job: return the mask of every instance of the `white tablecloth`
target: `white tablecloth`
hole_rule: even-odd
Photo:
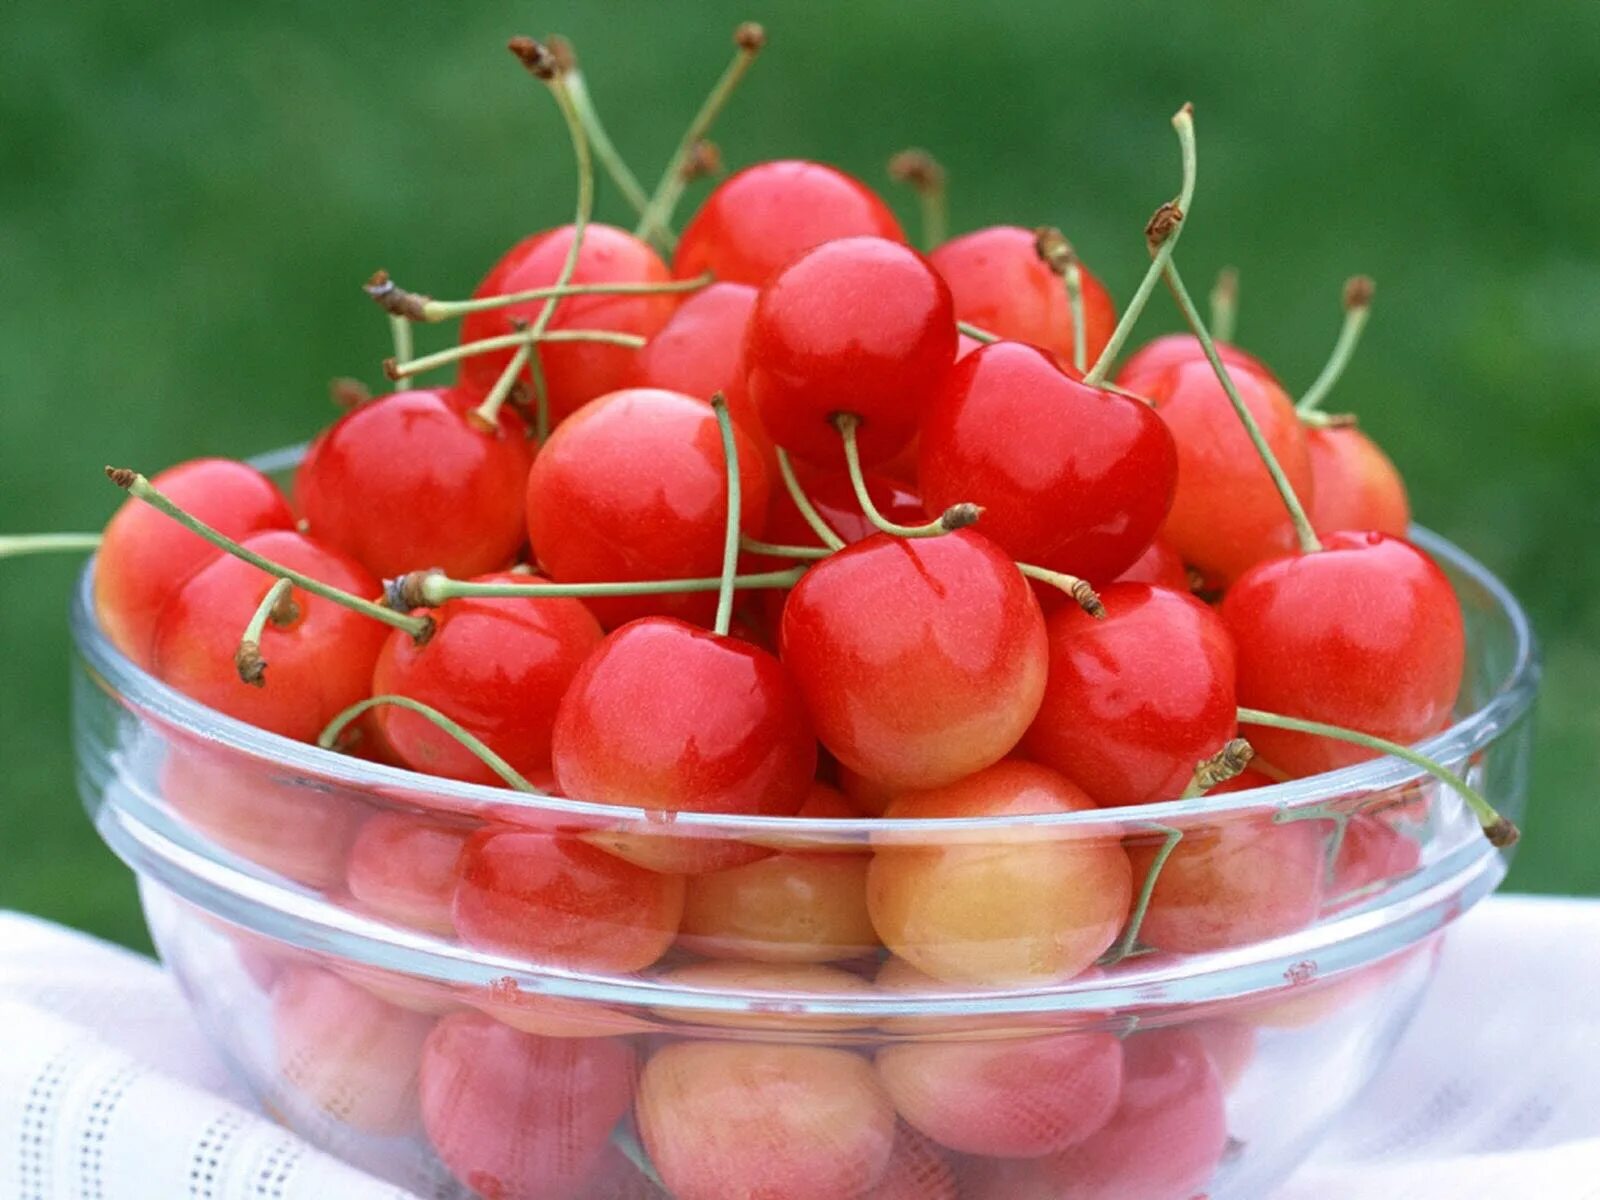
[[[0,913],[0,1200],[412,1200],[409,1194],[342,1165],[256,1113],[192,1024],[174,984],[150,960],[22,915]],[[1466,917],[1446,946],[1438,981],[1397,1053],[1354,1110],[1276,1200],[1600,1200],[1600,902],[1505,896],[1488,901]]]

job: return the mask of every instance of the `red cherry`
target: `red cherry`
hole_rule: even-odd
[[[862,1195],[861,1200],[960,1200],[961,1191],[954,1168],[948,1158],[930,1141],[908,1126],[901,1124],[897,1130],[889,1164],[878,1183]]]
[[[1316,533],[1323,534],[1341,530],[1371,530],[1403,538],[1409,529],[1411,515],[1405,485],[1396,467],[1379,446],[1355,427],[1325,428],[1308,427],[1306,431],[1314,487],[1308,512]]]
[[[899,223],[883,201],[861,182],[828,165],[800,160],[776,160],[757,164],[736,173],[717,186],[682,232],[673,261],[673,275],[688,279],[708,270],[719,280],[759,286],[804,252],[824,242],[850,236],[871,235],[902,243],[906,240]]]
[[[1155,338],[1132,353],[1117,373],[1115,380],[1119,387],[1140,394],[1171,367],[1187,363],[1208,361],[1198,338],[1190,333],[1171,333]],[[1269,368],[1256,357],[1226,342],[1215,341],[1215,347],[1221,360],[1231,369],[1238,368],[1276,382]]]
[[[1298,541],[1291,519],[1268,471],[1208,362],[1190,362],[1176,365],[1150,383],[1145,393],[1170,429],[1177,446],[1178,469],[1177,490],[1162,535],[1186,561],[1227,582],[1262,560],[1297,549]],[[1305,501],[1312,496],[1311,464],[1304,431],[1287,394],[1271,379],[1241,369],[1230,374],[1243,401],[1256,420],[1296,494]]]
[[[419,700],[463,725],[527,778],[549,774],[551,733],[558,703],[576,672],[603,635],[592,613],[577,599],[548,597],[464,598],[453,599],[431,612],[435,630],[423,647],[398,629],[387,638],[371,678],[374,695],[399,694]],[[482,783],[499,783],[501,778],[451,736],[420,715],[396,706],[381,706],[373,714],[386,742],[406,765],[429,774]],[[526,576],[499,574],[485,576],[475,582],[528,583]]]
[[[1241,577],[1227,592],[1220,612],[1234,638],[1238,653],[1238,700],[1242,706],[1332,724],[1409,745],[1447,726],[1462,680],[1465,649],[1461,610],[1448,580],[1427,555],[1403,540],[1378,533],[1342,532],[1323,538],[1323,551],[1270,560]],[[1293,776],[1311,775],[1375,756],[1372,751],[1328,738],[1252,726],[1244,731],[1264,760]]]
[[[932,252],[929,260],[950,285],[957,318],[1002,337],[1040,346],[1068,364],[1074,360],[1074,330],[1071,308],[1061,279],[1038,257],[1035,232],[1015,226],[994,226],[973,231],[947,241]],[[1084,268],[1082,282],[1087,359],[1092,363],[1106,346],[1118,319],[1113,302],[1101,282]]]
[[[728,497],[727,475],[717,417],[705,401],[662,390],[630,388],[597,399],[562,425],[542,448],[527,481],[526,508],[528,528],[538,561],[552,579],[565,583],[709,577],[720,574]],[[642,615],[664,612],[709,625],[717,605],[716,594],[704,593],[594,599],[588,605],[610,629]],[[768,500],[768,479],[757,448],[747,435],[735,429],[742,494],[741,529],[755,537],[762,532]]]
[[[982,530],[1018,559],[1099,582],[1112,580],[1137,559],[1154,537],[1172,502],[1178,460],[1169,431],[1147,405],[1082,383],[1064,371],[1042,350],[1013,341],[986,346],[960,361],[924,420],[919,450],[919,479],[929,511],[937,512],[967,500],[983,507]]]
[[[1016,745],[1038,708],[1045,684],[1047,646],[1042,615],[1025,578],[995,544],[969,530],[936,537],[906,540],[879,533],[823,560],[803,577],[785,604],[780,632],[780,655],[803,695],[822,742],[845,766],[878,782],[900,787],[929,787],[947,783],[998,761]]]
[[[677,931],[682,910],[684,889],[682,878],[644,870],[570,835],[492,826],[476,833],[464,847],[453,904],[453,920],[461,940],[473,948],[517,954],[533,962],[565,969],[617,973],[641,970],[656,961],[669,947]]]
[[[380,579],[434,566],[460,578],[503,568],[512,564],[525,537],[519,507],[533,455],[520,417],[502,407],[496,432],[485,433],[469,422],[470,404],[458,393],[435,389],[391,393],[363,404],[345,415],[314,442],[295,476],[295,503],[316,538],[353,556]]]
[[[611,344],[577,342],[544,344],[536,349],[543,367],[552,422],[559,421],[593,398],[625,386],[633,374],[635,349]],[[671,279],[666,267],[650,245],[612,226],[590,223],[586,228],[571,284],[662,283]],[[560,300],[549,329],[602,329],[651,337],[665,324],[677,307],[679,296],[671,293],[572,296]],[[556,284],[574,232],[570,225],[535,234],[512,247],[491,270],[472,295],[476,298],[514,293]],[[514,320],[534,321],[546,301],[538,300],[466,315],[461,324],[460,339],[465,343],[514,332]],[[463,359],[460,378],[465,392],[476,397],[487,392],[507,367],[515,351],[506,349]],[[525,367],[520,379],[531,387],[531,375]]]
[[[774,442],[795,455],[832,466],[842,462],[841,441],[832,418],[847,413],[859,417],[858,446],[864,464],[890,459],[912,439],[927,403],[951,370],[956,350],[956,333],[949,289],[923,257],[904,245],[877,237],[852,237],[824,243],[792,262],[762,287],[748,329],[745,350],[746,381],[750,396]]]
[[[1333,870],[1333,877],[1328,889],[1331,898],[1338,899],[1364,888],[1405,875],[1417,867],[1421,859],[1421,846],[1416,840],[1389,824],[1380,815],[1359,812],[1348,819]]]
[[[127,500],[105,526],[94,572],[94,602],[96,614],[109,640],[141,668],[151,668],[151,644],[162,609],[194,571],[220,554],[215,546],[139,500]],[[249,465],[231,460],[211,458],[185,462],[156,475],[150,483],[199,519],[237,541],[268,530],[293,528],[294,515],[273,482]]]
[[[1117,806],[1178,798],[1200,760],[1214,753],[1235,730],[1234,650],[1226,627],[1210,608],[1189,595],[1141,584],[1115,584],[1099,592],[1107,617],[1098,620],[1075,605],[1064,605],[1048,618],[1049,668],[1044,699],[1023,743],[1029,757],[1057,769],[1082,786],[1100,805]]]
[[[361,907],[399,925],[447,937],[455,935],[451,912],[459,862],[468,831],[409,813],[377,812],[363,823],[351,847],[346,873],[346,887]]]
[[[369,695],[373,666],[388,631],[384,625],[337,603],[293,588],[288,595],[295,614],[286,626],[268,620],[260,638],[261,656],[268,665],[262,687],[242,682],[233,659],[246,626],[276,580],[261,569],[230,555],[221,555],[195,573],[169,601],[156,628],[153,643],[153,670],[164,682],[224,714],[284,736],[309,741],[346,708]],[[382,585],[360,565],[344,554],[294,532],[259,533],[242,541],[243,546],[277,563],[359,596],[377,596]]]
[[[520,1033],[479,1014],[460,1013],[443,1018],[429,1035],[421,1057],[420,1094],[424,1127],[441,1160],[466,1187],[493,1200],[542,1200],[583,1195],[585,1182],[603,1161],[612,1128],[628,1108],[635,1071],[634,1051],[624,1040],[596,1038],[542,1038]]]
[[[1144,583],[1181,592],[1188,592],[1191,586],[1189,576],[1180,555],[1166,542],[1158,538],[1148,546],[1138,560],[1118,577],[1117,582],[1128,583]]]
[[[863,512],[847,474],[799,462],[791,465],[804,493],[826,525],[849,546],[879,532]],[[928,517],[918,497],[904,485],[880,473],[870,472],[863,474],[868,493],[881,514],[895,523],[914,526],[926,524]],[[786,490],[780,487],[772,498],[763,538],[777,544],[817,547],[822,544]],[[752,554],[753,569],[780,569],[794,565],[792,560]],[[781,601],[783,593],[773,593]]]

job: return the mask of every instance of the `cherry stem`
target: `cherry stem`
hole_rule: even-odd
[[[1209,296],[1210,328],[1215,339],[1224,342],[1232,342],[1235,336],[1239,288],[1237,268],[1226,266],[1219,271]]]
[[[1073,337],[1073,364],[1076,371],[1083,374],[1087,365],[1087,349],[1081,265],[1074,249],[1058,228],[1043,226],[1036,230],[1035,247],[1039,257],[1051,271],[1057,274],[1063,281],[1068,300]]]
[[[1002,340],[1001,336],[968,322],[958,321],[957,326],[958,332],[984,344],[990,344]]]
[[[241,681],[254,687],[264,687],[267,663],[261,656],[260,640],[265,626],[270,618],[275,625],[286,626],[299,618],[299,610],[291,597],[292,581],[281,577],[271,585],[246,626],[235,654],[235,665]]]
[[[645,345],[646,339],[637,335],[609,330],[587,329],[570,329],[552,330],[538,334],[531,329],[465,343],[406,362],[387,360],[384,365],[385,373],[392,379],[424,373],[476,355],[514,348],[530,343],[564,343],[587,342],[611,344],[637,349]]]
[[[1226,743],[1218,752],[1198,763],[1190,780],[1180,795],[1180,799],[1198,798],[1216,786],[1234,778],[1244,771],[1254,757],[1255,751],[1248,741],[1242,738],[1235,738]]]
[[[397,362],[405,362],[412,358],[414,351],[413,333],[410,322],[401,316],[390,314],[388,318],[391,334],[394,357]],[[397,385],[397,390],[402,389],[409,383],[409,376],[403,374],[396,377],[394,381]]]
[[[725,534],[719,592],[713,630],[719,636],[727,636],[731,628],[741,533],[742,488],[734,426],[723,393],[717,392],[711,397],[710,404],[716,416],[724,455],[728,497],[725,521]]]
[[[1183,835],[1180,829],[1152,822],[1147,829],[1164,834],[1164,842],[1153,858],[1121,939],[1112,953],[1101,960],[1103,964],[1110,965],[1137,953],[1139,934],[1153,895],[1154,888],[1164,867]]]
[[[672,215],[690,177],[688,169],[695,158],[698,145],[707,137],[716,119],[755,60],[765,42],[765,34],[761,27],[753,23],[744,23],[735,32],[736,54],[713,87],[683,135],[664,171],[634,231],[635,236],[651,240],[670,249],[677,243],[671,227]]]
[[[748,553],[807,560],[819,560],[829,556],[836,551],[823,547],[812,547],[771,543],[748,537],[741,537],[740,544],[742,549]]]
[[[1488,840],[1497,847],[1509,847],[1521,836],[1515,824],[1498,813],[1488,801],[1459,774],[1410,748],[1383,738],[1342,727],[1248,708],[1239,707],[1236,718],[1243,724],[1251,724],[1326,737],[1391,755],[1425,771],[1449,786],[1459,794],[1477,818]]]
[[[422,716],[451,737],[472,753],[510,787],[521,792],[537,793],[537,789],[522,775],[478,737],[438,710],[424,703],[403,695],[379,694],[359,701],[336,715],[317,737],[317,744],[324,749],[334,748],[340,736],[350,724],[371,709],[386,705],[401,707]]]
[[[1088,582],[1078,577],[1031,564],[1017,563],[1018,569],[1024,576],[1052,585],[1065,593],[1086,612],[1096,619],[1106,619],[1107,613],[1098,595]]]
[[[430,618],[409,616],[352,594],[293,569],[274,562],[247,548],[190,514],[153,486],[145,476],[126,468],[109,467],[105,469],[108,477],[127,492],[228,553],[280,579],[290,580],[301,589],[408,633],[420,645],[433,633],[434,624]]]
[[[567,91],[584,128],[594,156],[600,163],[625,200],[641,216],[648,209],[649,197],[642,185],[617,150],[602,122],[588,89],[583,71],[574,62],[565,72]]]
[[[785,450],[781,447],[775,447],[776,456],[783,481],[792,501],[812,531],[829,550],[836,551],[845,548],[846,543],[826,522],[809,499],[794,472],[792,464]]]
[[[478,408],[468,411],[468,421],[483,432],[494,433],[497,428],[499,410],[516,385],[521,372],[529,363],[532,355],[533,343],[525,337],[524,341],[515,351]],[[482,414],[484,409],[496,413],[495,421],[488,424]],[[526,322],[516,321],[517,327],[526,333]],[[542,431],[539,435],[539,441],[545,440]]]
[[[920,206],[922,245],[931,251],[946,239],[948,226],[946,173],[942,165],[924,149],[911,148],[895,154],[889,161],[888,172],[891,178],[912,188],[917,194]]]
[[[545,82],[565,121],[576,161],[577,177],[577,196],[570,240],[566,254],[553,286],[560,288],[570,284],[578,264],[586,228],[592,216],[594,196],[594,177],[588,136],[567,88],[564,74],[559,72]],[[545,301],[527,332],[530,354],[537,354],[534,344],[544,337],[554,317],[560,298],[554,295]],[[536,433],[541,444],[548,432],[548,391],[542,372],[533,375],[536,418]],[[474,411],[481,427],[493,429],[497,423],[499,410],[510,390],[509,384],[503,391],[496,387]]]
[[[842,437],[848,473],[856,498],[866,519],[881,532],[904,538],[918,538],[940,536],[971,525],[979,519],[983,509],[972,503],[959,503],[948,508],[937,518],[920,526],[907,526],[891,521],[879,511],[868,490],[860,462],[856,433],[860,420],[855,414],[839,413],[832,418]]]
[[[523,583],[485,583],[456,580],[437,570],[410,573],[385,582],[385,603],[393,610],[436,607],[456,598],[471,597],[507,598],[512,597],[572,597],[585,598],[720,592],[724,582],[721,576],[658,580],[579,583],[561,583],[546,581]],[[797,566],[786,570],[734,575],[733,586],[743,590],[787,588],[798,582],[805,570]]]
[[[1099,357],[1085,375],[1083,382],[1097,387],[1107,375],[1148,303],[1179,240],[1191,207],[1197,174],[1197,155],[1192,106],[1186,103],[1171,119],[1179,139],[1182,169],[1182,181],[1178,199],[1161,207],[1146,228],[1147,243],[1153,251],[1152,262]]]
[[[1296,405],[1297,414],[1304,417],[1317,412],[1344,372],[1359,342],[1369,316],[1374,284],[1369,277],[1359,276],[1347,281],[1344,291],[1345,317],[1332,353],[1320,373]]]
[[[562,286],[544,286],[511,293],[453,301],[439,300],[401,288],[385,272],[379,271],[364,285],[364,289],[373,300],[388,310],[416,322],[437,323],[467,315],[542,300],[591,295],[640,295],[669,294],[696,291],[716,281],[709,271],[689,279],[658,282],[625,282],[569,284]]]
[[[0,535],[0,559],[38,554],[95,551],[101,543],[101,535],[96,533],[53,533],[44,534]]]
[[[1165,267],[1166,278],[1192,331],[1198,340],[1215,374],[1269,474],[1287,509],[1303,553],[1319,552],[1322,548],[1303,506],[1253,415],[1245,404],[1216,348],[1215,344],[1180,276],[1175,263],[1170,260]]]

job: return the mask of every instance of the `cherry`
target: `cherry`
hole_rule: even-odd
[[[519,1033],[478,1014],[456,1014],[442,1019],[428,1037],[422,1056],[420,1083],[422,1115],[427,1134],[441,1160],[466,1187],[492,1200],[552,1200],[587,1195],[584,1185],[605,1159],[611,1129],[627,1110],[635,1071],[634,1051],[620,1039],[546,1039]]]
[[[1172,503],[1179,463],[1173,440],[1162,420],[1145,405],[1082,382],[1060,368],[1045,351],[1015,342],[998,342],[973,352],[958,363],[924,419],[919,447],[918,478],[930,512],[962,500],[983,506],[981,529],[1015,558],[1101,582],[1110,582],[1136,561],[1155,536]]]
[[[542,365],[552,422],[561,420],[593,398],[625,386],[633,375],[635,350],[622,346],[588,342],[541,343],[535,350]],[[663,327],[677,307],[679,295],[668,292],[568,296],[561,299],[549,322],[550,330],[596,328],[651,337]],[[671,277],[655,251],[641,239],[606,224],[586,225],[571,284],[664,283]],[[567,225],[530,236],[511,248],[490,271],[473,294],[479,298],[551,286],[557,282],[573,236],[573,226]],[[517,321],[533,322],[546,301],[538,300],[467,314],[460,327],[462,343],[513,333]],[[473,355],[463,360],[460,378],[464,392],[476,398],[488,393],[510,362],[515,351],[507,349]],[[533,379],[525,367],[519,378],[531,388]]]
[[[1207,362],[1201,341],[1193,333],[1172,333],[1157,337],[1133,352],[1118,371],[1115,380],[1120,388],[1143,395],[1151,385],[1171,368],[1189,363]],[[1252,374],[1276,382],[1271,370],[1258,358],[1223,340],[1216,340],[1214,344],[1219,356],[1229,369]]]
[[[1296,528],[1269,473],[1209,363],[1202,360],[1177,364],[1149,383],[1146,392],[1177,442],[1178,485],[1162,535],[1187,562],[1228,583],[1259,561],[1297,549]],[[1294,491],[1304,498],[1312,495],[1311,465],[1305,435],[1288,396],[1271,379],[1242,369],[1231,374],[1240,397],[1255,419]]]
[[[780,656],[802,694],[823,743],[847,768],[893,787],[926,787],[951,782],[999,760],[1015,746],[1036,712],[1045,686],[1046,642],[1042,615],[1025,578],[995,544],[968,529],[939,537],[906,540],[879,533],[821,561],[798,582],[785,606],[780,631]]]
[[[1099,592],[1107,617],[1099,621],[1076,606],[1063,606],[1048,618],[1049,666],[1044,699],[1023,743],[1029,757],[1057,769],[1083,787],[1100,805],[1117,806],[1178,798],[1198,762],[1231,737],[1235,729],[1234,650],[1226,627],[1211,609],[1189,595],[1141,584],[1115,584]]]
[[[1034,1038],[1007,1038],[990,1041],[936,1041],[885,1045],[875,1056],[879,1076],[902,1118],[939,1144],[959,1152],[1010,1158],[1038,1157],[1060,1151],[1092,1135],[1109,1120],[1118,1103],[1122,1079],[1122,1049],[1117,1037],[1108,1033],[1083,1033]]]
[[[503,568],[513,563],[525,536],[519,508],[532,458],[523,421],[512,412],[502,408],[495,431],[486,433],[472,424],[469,399],[449,390],[434,389],[394,392],[354,408],[315,440],[295,476],[294,502],[316,538],[351,555],[381,579],[435,566],[453,574],[474,575]]]
[[[879,945],[866,905],[867,856],[857,853],[796,850],[782,853],[749,864],[689,879],[679,943],[696,954],[717,958],[739,958],[770,962],[823,962],[872,953]],[[796,815],[803,818],[851,818],[859,815],[833,788],[813,783],[809,796]]]
[[[150,669],[155,628],[167,603],[193,572],[219,555],[216,547],[135,499],[125,502],[105,527],[94,568],[94,610],[110,642],[142,668]],[[204,521],[234,538],[293,527],[295,516],[273,482],[249,465],[225,459],[207,458],[182,463],[156,475],[154,483]]]
[[[1190,591],[1191,583],[1180,555],[1166,542],[1159,538],[1150,544],[1139,558],[1117,578],[1117,582],[1130,583],[1144,583],[1180,592]]]
[[[1015,226],[991,226],[953,238],[932,251],[928,259],[950,285],[957,318],[1003,338],[1037,345],[1066,364],[1074,361],[1074,324],[1063,282],[1037,254],[1035,231]],[[1092,362],[1104,349],[1118,320],[1114,305],[1105,288],[1095,276],[1083,269],[1082,278],[1086,352]]]
[[[345,883],[352,897],[365,909],[399,925],[447,937],[455,936],[451,912],[461,852],[469,835],[466,830],[420,816],[398,812],[378,812],[365,820],[351,845]]]
[[[1228,591],[1220,611],[1238,649],[1238,699],[1245,706],[1345,727],[1408,746],[1448,725],[1462,679],[1465,648],[1461,610],[1447,578],[1426,554],[1403,540],[1378,533],[1341,532],[1328,535],[1320,552],[1273,559],[1242,576]],[[1311,775],[1372,757],[1375,751],[1333,739],[1250,725],[1246,733],[1264,760],[1293,776]]]
[[[1355,426],[1307,427],[1306,434],[1313,484],[1309,515],[1316,533],[1324,535],[1343,530],[1371,530],[1397,537],[1406,536],[1411,518],[1409,502],[1403,480],[1394,464],[1375,442]]]
[[[880,198],[858,180],[828,165],[800,160],[772,160],[738,171],[716,187],[683,230],[673,259],[673,275],[687,279],[709,270],[717,280],[759,286],[807,250],[833,239],[869,235],[904,243],[905,237],[896,218]]]
[[[164,682],[222,713],[283,736],[310,741],[341,711],[369,693],[373,666],[387,633],[382,625],[333,601],[295,588],[288,593],[289,618],[268,620],[260,638],[261,656],[269,665],[260,687],[243,682],[234,663],[241,634],[276,581],[258,567],[230,555],[220,555],[191,576],[168,602],[156,627],[152,645],[152,669]],[[252,535],[243,541],[244,548],[357,596],[377,596],[381,585],[359,563],[338,551],[293,532],[275,531]]]
[[[902,1123],[897,1131],[890,1161],[880,1181],[861,1196],[863,1200],[960,1200],[961,1192],[955,1171],[949,1159],[926,1138]]]
[[[683,903],[683,879],[642,869],[594,847],[575,836],[531,830],[489,827],[477,832],[463,848],[453,904],[453,922],[462,941],[476,949],[506,952],[562,969],[617,973],[636,971],[652,964],[668,949],[677,931]]]
[[[852,1200],[875,1186],[887,1171],[895,1139],[895,1114],[869,1063],[857,1055],[828,1047],[737,1042],[702,1041],[676,1043],[658,1051],[643,1069],[637,1101],[637,1118],[643,1143],[669,1191],[680,1200],[728,1200],[732,1197],[763,1197],[772,1200]]]
[[[385,641],[372,675],[371,690],[378,695],[399,694],[421,701],[463,725],[526,777],[549,776],[551,736],[558,704],[575,674],[602,636],[598,623],[581,601],[572,598],[523,596],[500,598],[460,597],[430,611],[435,629],[425,645],[421,646],[399,629]],[[480,783],[498,783],[501,778],[458,741],[418,714],[396,706],[384,706],[373,713],[383,737],[406,766],[434,775]],[[525,575],[499,574],[482,577],[479,582],[527,582]]]
[[[886,947],[926,974],[946,982],[997,986],[1055,982],[1083,973],[1110,946],[1129,913],[1133,874],[1116,833],[1072,829],[1051,833],[1036,826],[986,835],[964,833],[947,841],[930,832],[922,844],[885,843],[876,851],[868,879],[868,904],[876,928]],[[1073,783],[1046,767],[1010,759],[944,787],[900,794],[884,814],[891,819],[1013,816],[1073,812],[1094,808],[1093,801]]]
[[[748,329],[745,350],[746,385],[771,439],[794,455],[830,466],[842,461],[836,417],[845,413],[857,418],[860,458],[868,464],[891,458],[911,440],[927,403],[951,370],[956,350],[956,331],[948,286],[915,250],[880,237],[851,237],[823,243],[789,264],[762,287]]]
[[[1311,820],[1276,823],[1268,815],[1226,817],[1213,826],[1187,826],[1159,870],[1138,934],[1143,943],[1171,953],[1199,953],[1255,943],[1303,929],[1318,917],[1321,905],[1324,856],[1324,830]],[[1143,879],[1153,870],[1162,839],[1144,834],[1128,848],[1135,878]],[[1211,794],[1243,791],[1272,782],[1257,771],[1249,770],[1215,787]]]
[[[1386,822],[1381,815],[1371,813],[1356,813],[1348,817],[1339,846],[1328,890],[1331,899],[1338,900],[1362,889],[1393,880],[1411,872],[1420,864],[1422,849],[1418,842]],[[1356,903],[1358,899],[1349,899],[1341,905]]]
[[[1231,1092],[1243,1077],[1256,1055],[1256,1030],[1252,1025],[1240,1020],[1219,1017],[1185,1023],[1181,1028],[1201,1042],[1217,1071],[1219,1079],[1225,1091]]]
[[[691,1008],[657,1009],[663,1018],[727,1029],[767,1030],[792,1038],[798,1029],[814,1033],[853,1030],[869,1022],[856,1016],[824,1015],[795,1011],[800,997],[830,996],[856,1000],[873,995],[872,984],[847,970],[812,962],[759,962],[724,960],[693,963],[664,972],[658,978],[662,984],[679,985],[717,995],[763,993],[786,998],[752,1002],[749,1012]]]
[[[332,972],[312,967],[293,967],[275,982],[271,996],[273,1038],[279,1075],[300,1096],[343,1124],[366,1132],[393,1135],[409,1133],[418,1124],[417,1073],[424,1043],[432,1024],[427,1017],[395,1008]]]
[[[721,558],[728,487],[715,414],[705,401],[667,391],[629,388],[595,400],[561,426],[541,450],[527,481],[526,508],[528,528],[538,561],[553,580],[566,583],[707,577],[717,574]],[[708,624],[717,604],[714,594],[700,594],[595,598],[588,605],[609,629],[640,616],[661,612]],[[761,533],[768,501],[768,480],[755,442],[738,430],[742,530],[755,537]]]

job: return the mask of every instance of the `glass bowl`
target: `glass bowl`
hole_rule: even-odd
[[[1430,980],[1443,931],[1502,880],[1506,866],[1454,792],[1392,757],[1243,793],[1043,817],[919,820],[681,817],[441,780],[283,739],[217,714],[147,676],[108,644],[92,613],[88,567],[72,610],[79,790],[104,839],[138,874],[152,936],[210,1036],[269,1111],[317,1144],[423,1195],[537,1199],[1016,1200],[1261,1197],[1293,1169],[1390,1052]],[[1458,589],[1469,648],[1458,721],[1420,749],[1461,771],[1514,821],[1524,810],[1538,661],[1526,618],[1503,585],[1447,541],[1416,532]],[[1125,926],[1150,891],[1138,936]]]

